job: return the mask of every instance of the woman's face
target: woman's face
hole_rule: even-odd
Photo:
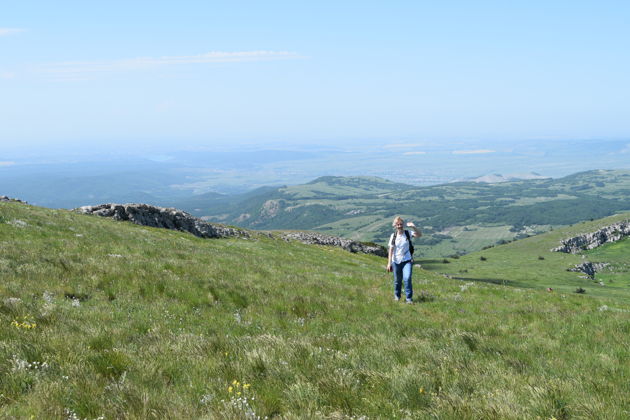
[[[403,229],[404,225],[404,221],[400,220],[398,220],[394,223],[394,227],[399,230]]]

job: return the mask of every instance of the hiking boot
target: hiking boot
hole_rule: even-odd
[[[400,300],[400,297],[394,297],[394,301],[397,302],[401,301]]]
[[[409,304],[413,304],[413,301],[410,299],[406,299],[406,302],[404,303]]]

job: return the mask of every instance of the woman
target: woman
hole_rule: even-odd
[[[394,297],[395,301],[399,301],[401,296],[401,288],[403,281],[405,286],[406,302],[410,304],[413,302],[412,273],[412,267],[413,263],[412,256],[413,245],[411,242],[411,237],[420,237],[421,233],[412,222],[408,222],[407,226],[414,232],[410,233],[404,229],[405,224],[402,218],[399,216],[394,219],[392,225],[396,230],[390,237],[387,269],[388,273],[393,271],[394,277]]]

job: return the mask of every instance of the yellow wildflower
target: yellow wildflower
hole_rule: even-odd
[[[231,393],[233,392],[233,387],[231,386],[228,387],[228,392]]]

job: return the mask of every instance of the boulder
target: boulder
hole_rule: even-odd
[[[600,271],[604,268],[610,264],[608,263],[601,263],[585,262],[568,269],[568,271],[577,272],[582,272],[592,279],[595,277],[596,272]]]

